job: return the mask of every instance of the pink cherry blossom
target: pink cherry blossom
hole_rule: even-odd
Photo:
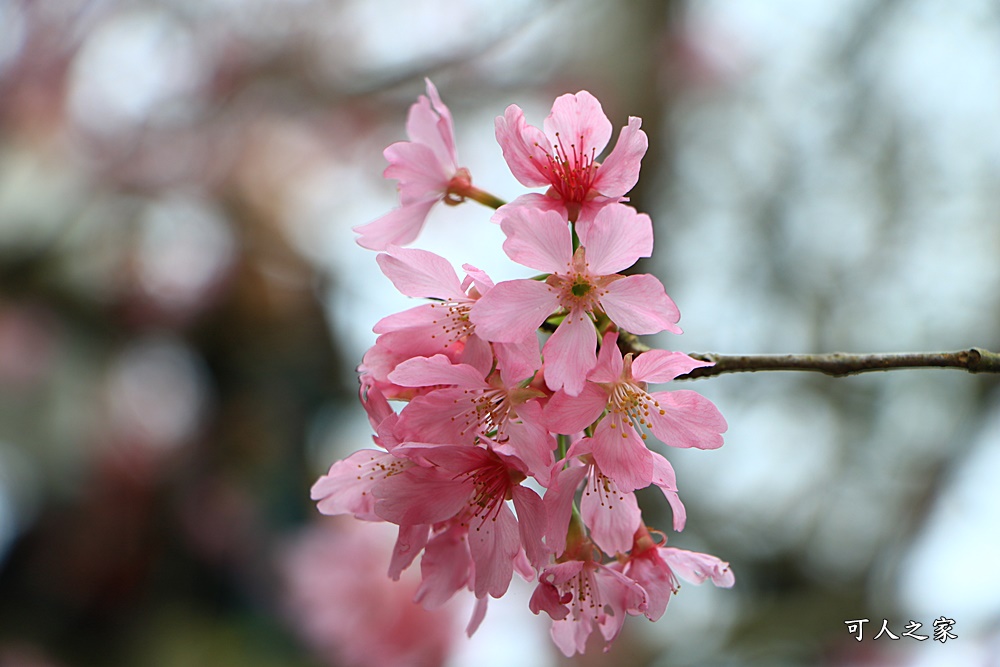
[[[588,228],[580,233],[581,247],[574,252],[571,231],[563,218],[555,212],[520,208],[505,218],[501,226],[507,237],[503,250],[516,262],[550,274],[544,282],[535,280],[515,280],[498,283],[471,308],[470,317],[480,336],[495,342],[516,343],[534,336],[537,328],[556,311],[566,311],[566,316],[546,343],[543,352],[546,383],[551,390],[563,389],[572,396],[583,390],[586,375],[596,362],[596,331],[591,318],[602,313],[622,328],[637,334],[651,334],[666,330],[678,333],[679,312],[659,281],[651,275],[622,276],[618,273],[652,252],[653,234],[650,218],[625,205],[614,205],[602,209]]]
[[[539,566],[548,555],[542,540],[545,527],[545,517],[541,498],[532,490],[520,484],[526,477],[523,466],[516,458],[474,446],[403,444],[394,451],[406,450],[406,454],[422,464],[410,467],[403,474],[388,476],[373,488],[377,500],[374,510],[378,516],[402,527],[457,522],[466,529],[470,556],[474,565],[474,591],[477,598],[503,596],[509,585],[520,550],[524,550],[532,565]],[[512,500],[517,513],[516,519],[507,502]]]
[[[656,467],[653,454],[645,445],[646,434],[641,429],[647,428],[666,445],[682,448],[716,449],[723,444],[722,434],[727,430],[726,421],[711,402],[695,392],[688,390],[648,393],[647,382],[667,382],[698,367],[710,365],[682,353],[653,350],[633,358],[631,352],[624,357],[617,345],[617,332],[608,332],[604,338],[598,362],[588,376],[586,385],[576,397],[565,391],[557,392],[546,406],[545,414],[547,426],[556,433],[576,434],[600,419],[593,433],[592,455],[602,471],[624,491],[643,488],[652,482]]]
[[[527,124],[522,110],[516,105],[509,106],[503,116],[496,118],[496,137],[508,165],[516,179],[527,187],[550,186],[546,193],[525,195],[499,210],[493,220],[500,221],[519,208],[526,207],[558,212],[562,219],[579,222],[581,231],[587,227],[601,208],[624,200],[624,195],[637,183],[641,160],[647,149],[648,140],[641,128],[641,119],[630,116],[628,126],[621,130],[616,146],[602,164],[596,161],[610,139],[612,127],[598,100],[586,90],[574,95],[567,94],[557,98],[541,130]]]
[[[385,577],[386,537],[378,526],[349,521],[343,523],[326,521],[313,525],[283,546],[278,564],[282,578],[283,602],[292,627],[325,663],[351,667],[382,667],[389,665],[432,667],[445,663],[458,637],[455,604],[430,610],[413,603],[420,579],[415,573],[397,582]]]
[[[635,545],[623,568],[624,575],[642,586],[647,595],[647,605],[644,613],[652,621],[658,620],[664,613],[671,596],[679,591],[677,576],[691,583],[698,584],[710,579],[717,587],[729,588],[735,584],[735,577],[728,564],[713,555],[656,545],[646,529],[642,527],[638,533]]]
[[[443,354],[456,363],[471,365],[485,375],[495,363],[494,353],[489,343],[476,334],[476,329],[469,316],[472,306],[480,296],[493,288],[493,283],[484,272],[467,264],[463,266],[467,276],[461,283],[451,264],[440,256],[426,250],[392,247],[376,258],[383,272],[400,292],[410,297],[431,299],[435,301],[384,318],[375,325],[374,331],[380,335],[374,346],[366,353],[360,370],[374,379],[391,398],[410,397],[414,393],[389,382],[388,375],[402,362],[408,359]],[[528,378],[541,366],[537,340],[526,339],[513,344],[502,344],[506,373],[520,379]]]
[[[641,524],[641,514],[634,492],[620,490],[614,480],[603,473],[592,456],[592,439],[584,438],[573,444],[567,454],[568,464],[556,473],[543,499],[549,521],[546,534],[546,543],[557,556],[562,554],[565,548],[575,494],[582,484],[583,489],[580,499],[580,516],[595,544],[610,556],[627,552],[632,545],[634,534]],[[686,519],[686,510],[678,495],[674,470],[668,461],[657,453],[651,452],[654,462],[653,483],[662,491],[672,509],[674,530],[683,530]]]
[[[421,95],[409,110],[406,127],[410,141],[397,142],[385,149],[384,156],[390,164],[384,171],[384,177],[397,180],[401,206],[372,222],[353,228],[360,236],[356,241],[363,247],[374,250],[382,250],[391,245],[403,245],[411,242],[417,237],[432,207],[439,202],[458,203],[471,194],[471,177],[468,170],[458,166],[452,117],[448,107],[443,104],[435,87],[428,78],[426,82],[427,96]]]
[[[645,591],[635,582],[614,569],[589,559],[565,561],[545,568],[539,577],[537,586],[529,602],[529,608],[536,614],[544,610],[553,620],[551,636],[562,653],[567,657],[584,652],[587,640],[595,625],[609,644],[619,634],[626,616],[642,614],[647,603]]]
[[[409,387],[440,387],[427,394],[413,398],[400,414],[399,431],[403,439],[431,443],[472,444],[489,443],[495,451],[508,451],[524,462],[530,475],[547,485],[550,469],[554,460],[555,438],[541,425],[542,407],[537,399],[545,395],[538,390],[520,386],[519,381],[526,378],[504,371],[509,367],[519,370],[516,364],[507,364],[507,349],[498,346],[497,353],[500,368],[484,378],[482,372],[466,364],[454,364],[443,355],[410,359],[400,364],[388,377],[392,383]]]

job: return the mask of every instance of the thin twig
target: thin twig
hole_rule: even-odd
[[[693,358],[713,362],[713,366],[698,368],[676,379],[691,379],[715,376],[727,373],[767,371],[813,371],[836,377],[843,377],[867,372],[923,368],[954,368],[973,373],[1000,373],[1000,354],[979,348],[971,348],[966,350],[945,352],[866,354],[833,353],[821,354],[751,355],[729,355],[710,353],[690,353]],[[633,336],[627,334],[622,336],[620,343],[624,350],[638,354],[651,349]]]

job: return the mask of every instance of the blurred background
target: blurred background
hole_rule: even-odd
[[[648,341],[673,350],[722,353],[875,352],[1000,348],[1000,3],[986,0],[632,0],[470,1],[424,0],[0,0],[0,667],[473,665],[1000,666],[1000,385],[997,377],[948,371],[904,371],[842,379],[786,373],[721,376],[684,385],[712,398],[731,424],[725,448],[670,453],[689,512],[688,528],[671,545],[713,553],[733,564],[738,583],[732,590],[685,586],[658,624],[632,618],[611,650],[565,662],[547,639],[548,622],[529,613],[527,583],[496,602],[473,640],[463,636],[468,600],[429,615],[408,606],[413,581],[392,586],[383,575],[393,531],[318,517],[308,487],[336,459],[371,443],[353,374],[380,317],[412,305],[392,288],[350,230],[396,206],[394,183],[381,179],[383,147],[404,137],[405,113],[431,76],[455,116],[459,156],[477,185],[509,200],[522,193],[493,139],[493,118],[514,102],[539,126],[556,95],[586,89],[598,96],[616,129],[638,115],[651,141],[631,203],[652,215],[658,233],[655,255],[640,268],[658,274],[681,309],[685,335]],[[526,275],[504,256],[487,208],[437,207],[417,245],[504,279]],[[897,636],[912,619],[927,636],[941,616],[955,620],[953,641],[872,639],[885,620]],[[647,522],[667,527],[663,498],[644,497]],[[844,622],[869,618],[859,643]]]

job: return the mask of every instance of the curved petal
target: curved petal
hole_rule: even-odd
[[[617,345],[618,332],[608,331],[604,335],[595,367],[588,376],[589,381],[600,383],[609,383],[618,381],[622,377],[623,367],[623,356]]]
[[[439,533],[427,541],[420,563],[421,581],[413,600],[428,609],[437,608],[449,600],[455,593],[468,585],[472,572],[472,563],[464,532],[453,528]]]
[[[592,424],[600,417],[608,403],[608,392],[594,383],[588,382],[577,396],[570,396],[564,391],[557,391],[548,402],[544,410],[544,421],[547,428],[554,433],[569,435],[579,433]]]
[[[648,138],[641,128],[641,119],[630,116],[628,125],[621,130],[615,147],[600,166],[593,187],[603,195],[611,197],[620,197],[632,189],[638,181],[642,158],[648,149]]]
[[[474,575],[474,594],[479,598],[489,595],[495,598],[502,597],[507,590],[513,575],[513,562],[520,548],[520,542],[517,523],[512,512],[505,502],[497,508],[496,515],[470,520],[468,537],[470,553],[475,564]]]
[[[444,444],[473,444],[480,431],[475,403],[463,387],[451,387],[433,391],[428,394],[413,398],[401,411],[395,430],[402,441]]]
[[[396,542],[392,554],[388,571],[388,576],[395,581],[398,581],[402,573],[420,553],[428,539],[430,526],[417,524],[406,526],[399,526]]]
[[[413,143],[426,146],[433,152],[440,163],[457,169],[457,161],[452,118],[449,110],[442,102],[436,89],[430,81],[425,78],[428,96],[421,95],[409,110],[406,125],[407,135]]]
[[[553,482],[544,495],[543,502],[547,515],[546,542],[548,546],[557,557],[561,555],[565,549],[568,529],[572,513],[572,505],[575,493],[580,483],[586,475],[588,470],[587,466],[577,464],[561,470],[553,477]]]
[[[372,486],[392,472],[399,472],[405,467],[411,464],[390,454],[376,450],[360,450],[341,460],[334,463],[326,474],[320,477],[313,485],[310,492],[311,499],[317,502],[319,512],[326,515],[350,514],[361,520],[379,520],[374,511],[375,500],[371,493]]]
[[[537,337],[529,337],[518,343],[495,343],[493,348],[503,383],[509,387],[514,385],[533,376],[541,366],[541,361],[539,345]]]
[[[635,531],[639,528],[641,513],[634,492],[620,492],[612,480],[607,479],[602,475],[596,474],[585,488],[581,500],[581,517],[591,532],[591,536],[596,544],[608,555],[613,556],[619,553],[626,553],[631,548]]]
[[[523,185],[530,187],[548,185],[550,180],[540,167],[547,164],[545,148],[549,142],[541,131],[527,124],[522,110],[516,105],[509,105],[502,116],[497,117],[495,123],[496,138],[502,150],[503,156],[515,178]]]
[[[681,375],[687,374],[696,368],[713,365],[712,362],[697,360],[682,352],[659,350],[651,350],[635,357],[632,363],[632,375],[636,380],[651,383],[663,383],[668,382]]]
[[[682,531],[686,523],[686,509],[680,499],[676,483],[676,476],[673,467],[666,458],[656,452],[651,452],[653,459],[653,477],[652,481],[662,492],[666,498],[671,508],[673,516],[673,527],[675,531]]]
[[[717,586],[727,588],[733,586],[735,582],[735,577],[728,563],[712,555],[668,547],[659,547],[660,554],[674,572],[682,578],[692,583],[699,584],[709,579]]]
[[[622,204],[613,204],[601,208],[592,223],[583,229],[578,229],[581,242],[586,250],[586,262],[590,274],[604,276],[618,273],[631,266],[641,257],[648,257],[652,254],[653,244],[653,232],[652,223],[648,215],[639,213],[632,207]]]
[[[462,290],[457,274],[449,261],[432,252],[421,249],[394,247],[376,256],[376,260],[381,270],[402,294],[415,298],[434,298],[452,301],[462,301],[468,299]]]
[[[527,468],[530,475],[544,486],[548,486],[551,467],[554,462],[555,439],[540,423],[542,416],[538,401],[529,401],[517,407],[517,419],[509,422],[506,432],[509,446]]]
[[[562,146],[562,151],[575,167],[579,162],[573,159],[573,148],[579,158],[596,158],[606,147],[612,132],[612,125],[604,113],[599,101],[587,91],[581,91],[575,94],[565,94],[556,99],[550,112],[542,126],[551,146]]]
[[[389,476],[377,482],[372,489],[376,499],[375,512],[379,518],[401,526],[416,524],[433,524],[452,518],[467,505],[469,498],[469,487],[434,468],[413,466],[400,473]]]
[[[563,321],[545,344],[543,351],[546,385],[553,391],[563,390],[571,396],[578,396],[584,388],[586,376],[596,363],[596,330],[588,315],[581,311],[573,310]]]
[[[489,388],[479,370],[467,364],[454,364],[447,356],[439,354],[431,357],[420,357],[408,359],[399,364],[388,376],[389,381],[402,386],[413,387],[423,387],[437,385],[454,385],[464,389]]]
[[[604,474],[615,482],[620,490],[624,492],[646,487],[651,483],[653,475],[653,455],[631,425],[624,425],[610,418],[606,418],[596,427],[592,442],[592,453],[598,466]]]
[[[653,434],[665,444],[674,447],[683,448],[716,449],[723,445],[723,434],[728,428],[726,421],[716,407],[710,400],[691,390],[651,393],[659,409],[650,409],[649,414],[646,418],[650,423]]]
[[[441,198],[447,190],[451,179],[455,174],[453,169],[447,168],[441,164],[431,148],[424,145],[410,142],[398,142],[389,146],[382,152],[389,164],[382,173],[385,178],[398,180],[397,186],[401,204],[405,205],[431,197]]]
[[[660,281],[653,276],[648,274],[627,276],[606,285],[600,299],[601,306],[610,319],[623,329],[632,333],[641,335],[658,333],[665,330],[678,334],[682,331],[676,324],[680,316],[679,311],[674,303],[666,293]]]
[[[520,208],[538,209],[545,211],[552,211],[558,213],[563,220],[568,220],[568,211],[564,201],[560,198],[541,193],[529,193],[520,196],[500,207],[491,217],[491,222],[500,224],[507,215]]]
[[[542,500],[535,491],[521,485],[516,485],[511,489],[513,502],[517,515],[517,521],[520,541],[530,562],[536,569],[540,569],[546,562],[549,552],[543,542],[546,526],[546,516]]]
[[[360,246],[372,250],[384,250],[391,245],[405,245],[416,239],[433,205],[439,201],[440,197],[434,197],[404,205],[373,221],[364,225],[354,227],[353,231],[360,235],[356,241]]]
[[[559,296],[550,286],[543,282],[524,279],[500,282],[473,305],[469,315],[470,319],[476,327],[476,334],[492,342],[518,343],[535,336],[538,328],[559,306]]]
[[[523,207],[514,209],[502,219],[501,228],[507,237],[503,245],[504,252],[514,261],[525,266],[547,273],[566,273],[570,270],[573,256],[572,239],[568,221],[557,212]]]

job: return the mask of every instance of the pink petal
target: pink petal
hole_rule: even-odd
[[[631,266],[641,257],[648,257],[652,254],[653,242],[653,229],[649,216],[637,212],[634,208],[621,204],[613,204],[602,208],[597,214],[592,224],[582,230],[578,229],[581,242],[586,250],[586,259],[588,270],[594,275],[602,276],[616,274]]]
[[[404,311],[387,316],[378,321],[373,328],[373,333],[380,334],[418,327],[426,327],[436,325],[441,311],[433,304],[423,304]]]
[[[700,584],[709,578],[718,587],[728,588],[734,585],[735,577],[728,563],[712,555],[667,547],[662,547],[658,549],[660,554],[675,573],[690,583]]]
[[[392,554],[388,571],[388,576],[393,580],[398,581],[402,573],[420,553],[427,541],[430,527],[426,525],[416,525],[399,526],[397,538]]]
[[[656,452],[651,452],[653,459],[653,474],[652,483],[660,489],[666,498],[671,508],[673,516],[673,527],[675,531],[683,531],[686,521],[686,509],[679,497],[674,470],[668,460]]]
[[[524,279],[500,282],[472,306],[469,317],[476,327],[476,333],[490,342],[519,343],[535,336],[537,329],[559,306],[559,296],[550,286],[543,282]]]
[[[595,565],[595,580],[598,586],[601,601],[612,608],[613,614],[604,615],[600,620],[599,627],[604,638],[609,642],[615,638],[619,633],[625,620],[626,614],[633,615],[640,613],[645,609],[647,603],[645,591],[639,585],[616,570],[602,565]]]
[[[494,361],[494,357],[492,349],[489,342],[477,335],[471,334],[465,338],[465,345],[459,357],[460,363],[470,366],[477,370],[481,378],[486,377],[491,371]]]
[[[421,583],[413,600],[428,609],[437,608],[449,600],[455,593],[468,585],[471,575],[472,563],[465,537],[464,531],[452,528],[436,535],[428,541],[421,559]]]
[[[466,263],[461,266],[466,273],[468,278],[472,280],[475,285],[479,295],[486,294],[494,285],[492,279],[487,275],[485,271],[481,270],[470,264]],[[467,287],[463,282],[462,289],[466,291]]]
[[[544,610],[553,620],[561,620],[566,618],[569,614],[569,610],[565,605],[557,588],[551,584],[540,579],[529,601],[529,609],[536,615]]]
[[[372,250],[384,250],[391,245],[405,245],[416,239],[432,207],[440,198],[436,197],[414,202],[396,209],[372,222],[352,229],[361,236],[356,240],[360,246]]]
[[[402,410],[395,430],[403,441],[446,444],[473,444],[479,431],[475,405],[463,387],[453,387],[434,391],[426,395],[414,397]]]
[[[467,299],[461,288],[456,272],[448,261],[442,257],[426,250],[395,247],[388,252],[377,255],[376,259],[382,272],[390,279],[395,287],[404,295],[416,298],[436,298],[451,301],[463,301]]]
[[[565,549],[568,529],[572,513],[572,505],[575,493],[580,483],[587,474],[588,468],[582,465],[573,465],[559,471],[554,477],[553,482],[545,493],[543,501],[547,516],[546,541],[549,548],[557,557],[561,555]]]
[[[543,351],[546,384],[553,392],[563,388],[566,393],[575,396],[580,394],[585,384],[585,378],[596,363],[596,354],[595,349],[597,337],[593,323],[585,312],[573,310],[563,321],[545,344]]]
[[[665,330],[678,334],[682,331],[676,324],[680,316],[678,309],[666,293],[660,281],[653,276],[646,274],[626,276],[607,285],[600,300],[601,306],[610,319],[623,329],[632,333],[641,335],[658,333]]]
[[[432,149],[424,145],[410,142],[397,142],[385,149],[383,155],[390,164],[382,173],[385,178],[397,180],[400,203],[405,206],[424,199],[433,198],[440,199],[446,194],[451,178],[455,175],[454,168],[442,165]]]
[[[553,641],[565,657],[570,658],[577,653],[583,654],[586,649],[586,644],[593,628],[593,619],[587,615],[581,615],[578,619],[570,618],[553,622],[550,632]]]
[[[664,614],[671,596],[677,591],[678,583],[670,568],[663,560],[655,549],[651,549],[632,559],[628,564],[625,575],[640,585],[645,591],[647,595],[647,603],[645,614],[652,621],[658,620]]]
[[[402,473],[390,476],[376,483],[372,490],[376,498],[375,512],[379,518],[398,525],[431,524],[452,518],[466,506],[469,498],[469,489],[465,484],[453,480],[436,469],[414,466]]]
[[[683,448],[716,449],[722,446],[723,442],[722,434],[728,429],[725,419],[710,400],[691,390],[669,391],[650,394],[659,405],[658,410],[652,407],[646,420],[650,422],[653,434],[665,444],[674,447]]]
[[[446,356],[440,354],[430,357],[411,358],[399,364],[389,376],[390,381],[401,386],[416,387],[423,387],[437,385],[453,385],[465,388],[488,388],[488,384],[484,380],[480,371],[466,364],[455,364]]]
[[[613,556],[619,553],[626,553],[631,548],[635,531],[639,528],[641,513],[634,492],[620,492],[610,479],[606,488],[602,483],[601,476],[597,476],[596,480],[587,484],[582,495],[580,508],[583,521],[591,531],[591,536],[596,544],[607,554]]]
[[[550,469],[554,461],[553,450],[555,446],[555,438],[539,424],[542,416],[539,401],[530,401],[517,407],[518,418],[509,422],[507,429],[508,443],[516,455],[526,466],[531,476],[535,478],[544,486],[548,486]]]
[[[522,110],[517,105],[509,105],[505,111],[504,115],[496,118],[495,127],[496,138],[502,150],[503,156],[516,179],[523,185],[531,188],[549,184],[549,179],[539,166],[547,164],[545,149],[549,142],[541,131],[526,124]]]
[[[609,383],[618,381],[621,377],[623,370],[623,356],[617,345],[618,335],[616,331],[605,332],[597,359],[597,363],[588,376],[589,381],[600,383]]]
[[[558,213],[564,220],[568,219],[568,212],[564,201],[560,198],[541,193],[529,193],[520,196],[500,207],[491,217],[491,222],[501,224],[505,217],[520,208],[527,208]]]
[[[509,586],[513,573],[513,561],[520,548],[517,523],[509,507],[504,503],[497,508],[496,516],[470,519],[468,537],[470,553],[475,564],[474,594],[478,597],[483,597],[488,594],[496,598],[502,597]]]
[[[471,615],[465,631],[467,636],[471,638],[478,628],[484,619],[487,612],[488,604],[488,598],[477,598],[474,604],[473,611]]]
[[[559,391],[554,394],[547,404],[544,411],[544,420],[548,429],[553,432],[567,435],[571,435],[582,432],[586,427],[591,425],[600,417],[607,405],[609,397],[607,391],[594,383],[588,382],[577,396],[570,396],[564,391]]]
[[[598,424],[592,439],[592,449],[594,458],[601,471],[615,482],[620,490],[624,492],[646,487],[651,483],[653,474],[653,463],[652,454],[635,430],[629,425],[616,424],[614,429],[610,427],[615,421],[607,417]]]
[[[372,494],[373,486],[388,475],[390,471],[399,471],[410,464],[390,454],[376,450],[360,450],[333,464],[326,475],[319,478],[313,485],[310,492],[311,499],[317,501],[317,508],[322,514],[329,515],[351,514],[357,518],[365,520],[379,520],[374,510],[375,498]]]
[[[512,489],[512,499],[517,515],[517,520],[520,542],[525,551],[532,566],[540,569],[548,559],[549,551],[543,543],[543,538],[545,534],[547,518],[541,497],[532,490],[521,485],[515,485]]]
[[[567,220],[557,212],[530,208],[515,208],[502,219],[501,227],[507,238],[503,245],[504,252],[514,261],[525,266],[547,273],[566,273],[570,270],[573,253],[571,233]]]
[[[641,119],[630,116],[628,126],[621,130],[615,147],[600,166],[593,187],[602,194],[611,197],[619,197],[631,190],[638,181],[641,161],[648,148],[648,140],[645,133],[641,130]]]
[[[586,91],[581,91],[576,94],[565,94],[556,99],[550,113],[543,122],[543,129],[551,145],[555,146],[561,144],[573,164],[571,144],[580,157],[595,157],[604,151],[612,132],[612,125],[604,113],[600,103],[593,95]]]
[[[508,386],[512,386],[533,376],[541,366],[541,361],[539,345],[537,337],[529,337],[519,343],[494,343],[494,351],[503,383]]]
[[[697,360],[681,352],[658,350],[652,350],[636,356],[632,363],[632,377],[639,381],[651,383],[663,383],[671,381],[678,376],[686,374],[696,368],[713,365],[712,362]]]
[[[420,96],[417,102],[410,107],[406,124],[407,134],[412,142],[426,146],[432,150],[440,164],[457,168],[457,164],[451,115],[446,106],[442,103],[435,87],[427,80],[427,91],[431,98]]]

